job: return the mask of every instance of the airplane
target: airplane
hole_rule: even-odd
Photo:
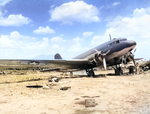
[[[55,60],[8,60],[0,59],[0,65],[1,67],[8,66],[16,67],[19,66],[19,67],[24,66],[35,66],[41,68],[43,72],[48,71],[53,71],[70,72],[82,70],[85,70],[88,76],[95,76],[95,74],[93,68],[97,67],[107,69],[108,66],[116,66],[115,70],[115,74],[116,74],[120,75],[122,72],[120,65],[121,63],[126,64],[130,61],[134,61],[133,62],[136,67],[135,63],[134,56],[131,51],[135,48],[136,44],[136,42],[131,40],[127,40],[127,38],[115,38],[112,40],[108,41],[81,54],[77,56],[70,60],[66,60],[62,59],[62,58],[58,52],[54,57],[55,57]]]
[[[137,68],[138,72],[142,72],[145,71],[150,70],[150,60],[143,60],[143,58],[139,58],[141,59],[135,60],[135,61]],[[133,64],[129,62],[126,67],[128,70],[130,67],[134,67],[134,65]]]

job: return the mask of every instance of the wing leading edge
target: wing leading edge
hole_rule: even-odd
[[[0,67],[6,67],[4,66],[15,67],[20,67],[18,66],[22,67],[20,66],[25,67],[34,67],[47,68],[54,69],[52,68],[59,69],[80,69],[78,70],[87,69],[93,67],[93,65],[89,61],[85,59],[81,59],[75,60],[76,59],[70,60],[60,60],[62,59],[58,60],[2,60],[1,58],[0,63]]]

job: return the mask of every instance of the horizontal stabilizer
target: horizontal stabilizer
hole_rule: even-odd
[[[56,55],[55,53],[54,59],[62,59],[61,55],[58,53]]]
[[[135,61],[141,60],[145,58],[135,58]]]

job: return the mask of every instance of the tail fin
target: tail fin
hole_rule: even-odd
[[[55,53],[54,59],[62,59],[61,55],[58,53],[56,55]]]

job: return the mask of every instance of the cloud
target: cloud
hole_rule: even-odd
[[[10,33],[10,38],[13,39],[17,39],[15,40],[22,39],[30,39],[28,38],[30,37],[26,36],[21,35],[18,31],[14,31]]]
[[[17,45],[13,45],[16,44],[13,40],[9,39],[9,36],[5,35],[1,35],[0,40],[0,48],[15,48],[16,46]]]
[[[9,59],[16,58],[20,58],[18,59],[25,58],[33,58],[33,57],[41,54],[46,53],[50,50],[48,50],[50,47],[50,40],[47,38],[42,38],[42,39],[37,41],[36,39],[32,37],[26,36],[21,35],[18,31],[14,31],[12,32],[8,35],[1,35],[0,38],[0,52],[3,53],[0,57],[1,58],[11,58]]]
[[[72,41],[72,44],[70,48],[69,47],[68,52],[77,52],[81,51],[82,48],[81,47],[80,41],[82,41],[82,39],[78,37],[76,39],[75,37]]]
[[[114,1],[113,6],[116,6],[122,3],[119,2],[115,2]]]
[[[110,27],[106,30],[112,33],[117,36],[124,36],[132,38],[136,38],[136,37],[140,39],[147,38],[149,38],[150,34],[150,32],[147,31],[150,29],[150,14],[146,13],[146,9],[140,8],[142,9],[135,9],[133,13],[133,16],[131,17],[123,17],[119,16],[114,19],[113,21],[108,23],[107,26],[108,27]]]
[[[42,40],[34,42],[27,42],[29,43],[24,46],[26,47],[25,50],[32,51],[43,50],[48,49],[49,45],[49,39],[47,38],[42,38]]]
[[[1,35],[0,38],[0,53],[2,53],[0,56],[0,58],[5,59],[30,59],[42,54],[48,54],[53,55],[58,52],[65,58],[70,59],[70,57],[73,57],[86,50],[85,49],[81,46],[81,42],[85,40],[78,37],[74,38],[70,40],[66,40],[62,38],[64,37],[54,37],[50,39],[45,37],[41,38],[41,39],[28,36],[25,36],[21,34],[17,31],[12,31],[14,32],[10,32],[10,34],[6,35]]]
[[[0,0],[0,6],[4,7],[2,6],[4,6],[11,1],[13,0]]]
[[[89,37],[90,36],[95,32],[84,32],[83,35],[85,37]]]
[[[140,8],[142,9],[136,8],[133,12],[132,16],[130,17],[126,17],[118,16],[115,18],[110,22],[108,22],[106,26],[107,28],[105,32],[102,36],[97,36],[93,37],[92,44],[94,45],[99,43],[99,44],[103,41],[107,41],[108,38],[109,40],[109,34],[111,34],[113,38],[114,37],[118,38],[119,37],[125,37],[129,39],[135,40],[137,43],[137,49],[136,53],[138,57],[139,57],[143,56],[140,54],[142,51],[148,54],[149,53],[148,50],[144,50],[146,49],[150,49],[149,42],[150,42],[149,37],[150,39],[150,31],[149,33],[150,27],[150,8]],[[139,51],[138,50],[138,49],[142,50],[141,52]],[[144,55],[147,57],[149,56]],[[150,54],[149,55],[150,57]]]
[[[0,15],[1,16],[0,19],[0,26],[21,26],[25,24],[28,24],[33,21],[31,20],[27,17],[22,16],[22,14],[18,14],[20,15],[10,15],[7,17],[2,17],[2,15]]]
[[[121,4],[121,2],[114,2],[110,4],[109,4],[103,7],[106,7],[108,9],[113,8]]]
[[[22,16],[22,14],[15,14],[17,15],[13,14],[9,15],[8,17],[4,17],[4,16],[7,12],[4,8],[5,5],[11,1],[12,0],[0,0],[0,26],[21,26],[25,24],[28,24],[33,21],[27,17]]]
[[[94,36],[91,43],[93,45],[99,45],[101,42],[103,37],[101,36]]]
[[[65,40],[61,37],[54,37],[49,41],[54,42],[61,43],[62,42],[63,43],[67,41]]]
[[[98,8],[92,5],[89,5],[83,1],[77,1],[75,2],[71,2],[62,4],[61,6],[57,7],[54,9],[50,9],[50,11],[49,11],[51,15],[50,21],[55,21],[62,22],[64,24],[73,24],[75,22],[84,23],[95,22],[99,22],[100,20],[99,16],[98,18],[99,13],[98,9],[96,9]]]
[[[20,35],[18,31],[14,31],[9,34],[11,35],[1,35],[0,40],[0,47],[3,48],[18,48],[18,46],[22,47],[21,46],[24,40],[27,40],[31,37]]]
[[[55,33],[55,31],[47,26],[45,28],[40,26],[39,28],[33,31],[35,34],[51,34]]]
[[[58,49],[59,47],[59,45],[55,44],[53,44],[52,48],[54,49]]]

